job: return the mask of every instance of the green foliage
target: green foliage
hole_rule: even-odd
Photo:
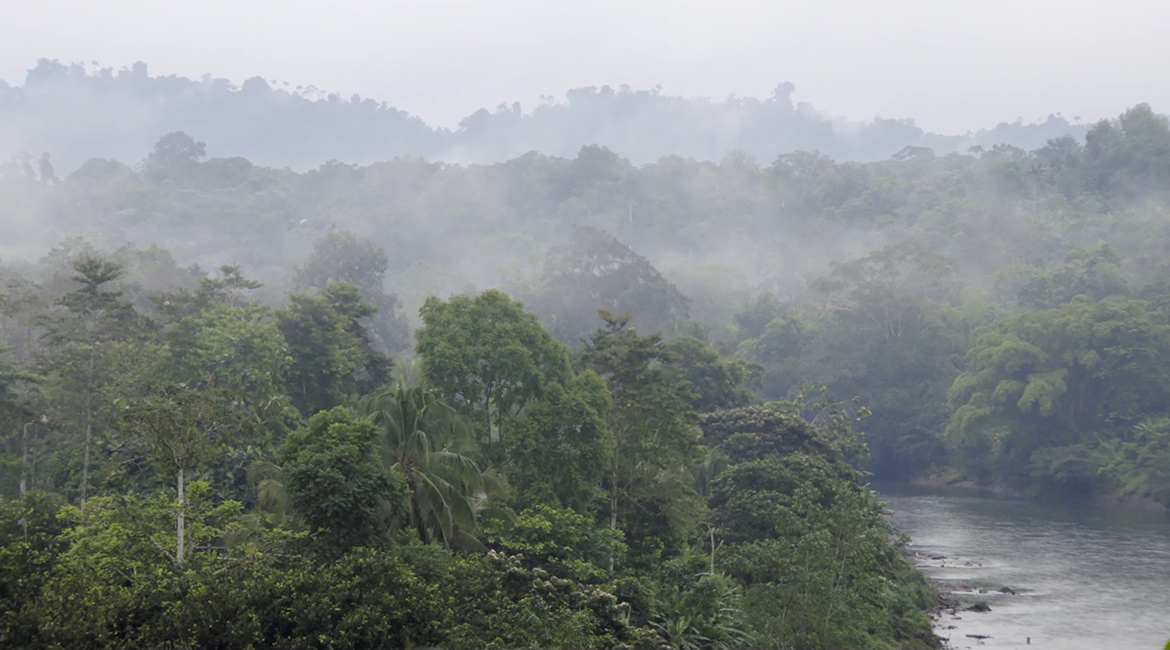
[[[737,581],[723,574],[707,572],[707,558],[694,555],[684,555],[662,564],[655,572],[648,599],[643,605],[644,613],[650,624],[671,647],[679,650],[720,649],[747,647],[748,635],[744,625],[742,606],[742,589]]]
[[[1146,414],[1160,414],[1165,390],[1170,386],[1162,361],[1170,350],[1170,328],[1161,314],[1150,312],[1146,303],[1113,296],[1097,301],[1081,295],[1056,308],[1015,314],[980,332],[967,358],[967,367],[951,387],[950,400],[954,413],[945,433],[953,458],[973,474],[1045,490],[1087,492],[1097,487],[1097,461],[1090,451],[1113,432],[1133,425]]]
[[[380,349],[395,351],[407,348],[410,344],[409,327],[401,315],[398,297],[394,294],[387,294],[384,289],[384,279],[389,263],[384,250],[368,240],[351,233],[331,229],[314,244],[313,252],[294,275],[295,285],[323,290],[336,283],[348,283],[360,289],[360,299],[373,307],[374,311],[357,315],[350,313],[356,322],[358,318],[368,319],[372,327],[371,338]]]
[[[665,344],[666,352],[674,357],[673,365],[677,368],[694,396],[690,404],[695,411],[702,413],[748,405],[756,400],[750,385],[763,374],[763,368],[757,364],[746,364],[740,360],[725,361],[717,351],[695,337],[682,335],[673,338]]]
[[[1165,160],[1170,151],[1170,125],[1165,117],[1154,113],[1148,104],[1140,104],[1123,113],[1116,121],[1102,120],[1093,126],[1086,135],[1084,151],[1084,174],[1086,187],[1101,193],[1129,197],[1138,197],[1151,191],[1164,188],[1170,179],[1170,169]]]
[[[71,278],[79,287],[61,298],[58,302],[73,317],[57,320],[49,330],[49,335],[55,340],[83,342],[93,341],[104,333],[108,336],[116,325],[123,325],[134,316],[130,305],[123,297],[123,292],[106,286],[120,278],[124,272],[118,264],[96,257],[82,257],[73,261],[71,265],[76,274]]]
[[[70,545],[56,561],[38,603],[40,642],[49,647],[151,647],[169,643],[167,621],[158,614],[179,604],[175,601],[191,571],[211,573],[223,535],[241,510],[238,502],[211,503],[205,482],[190,485],[192,524],[191,548],[197,551],[182,571],[167,548],[174,502],[165,494],[125,498],[97,497],[91,500],[84,512],[70,507],[61,514],[73,524],[63,535]]]
[[[1094,300],[1100,300],[1112,295],[1125,295],[1129,293],[1126,280],[1121,271],[1121,260],[1119,255],[1107,245],[1101,245],[1091,250],[1076,249],[1068,253],[1059,267],[1047,272],[1039,272],[1024,281],[1018,290],[1018,303],[1032,309],[1045,309],[1054,308],[1068,302],[1077,296],[1087,296]]]
[[[375,349],[361,321],[375,314],[377,309],[362,301],[358,286],[347,283],[331,283],[324,288],[320,295],[291,295],[289,308],[278,313],[277,324],[288,346],[291,358],[286,386],[294,404],[306,417],[342,404],[387,383],[391,366],[389,358]]]
[[[710,574],[721,570],[743,588],[736,623],[746,634],[746,647],[832,648],[845,647],[930,648],[936,644],[929,621],[921,611],[930,604],[930,589],[904,559],[893,541],[894,535],[872,491],[863,483],[860,471],[845,462],[856,454],[856,438],[851,429],[860,412],[832,399],[823,387],[805,386],[797,402],[720,411],[706,416],[703,423],[705,440],[723,451],[729,463],[708,478]],[[809,387],[819,398],[807,401],[802,395]]]
[[[505,469],[512,495],[511,500],[519,510],[544,503],[582,513],[590,513],[598,507],[604,495],[599,485],[610,467],[613,451],[613,439],[607,427],[606,418],[610,404],[605,382],[589,370],[568,379],[565,387],[554,383],[546,388],[544,397],[532,403],[520,418],[507,444],[508,464]]]
[[[6,350],[0,347],[0,428],[8,435],[0,434],[0,476],[20,476],[20,483],[0,481],[0,494],[13,494],[13,487],[23,492],[29,488],[28,476],[30,468],[30,428],[38,423],[32,409],[35,399],[30,389],[43,378],[21,370],[10,360]]]
[[[608,233],[589,227],[580,227],[565,245],[551,249],[546,260],[540,291],[532,302],[535,310],[543,315],[551,332],[561,341],[573,343],[593,329],[596,323],[595,315],[599,309],[633,315],[633,322],[647,332],[672,332],[688,315],[689,301],[646,260]]]
[[[581,366],[593,371],[603,378],[611,396],[607,421],[614,443],[607,484],[611,528],[621,527],[640,531],[638,538],[627,540],[631,547],[630,557],[645,561],[677,553],[685,539],[686,531],[701,512],[701,504],[685,474],[686,468],[699,458],[698,431],[694,425],[695,415],[689,406],[690,391],[678,376],[664,364],[673,360],[660,335],[640,336],[628,326],[628,319],[601,312],[607,325],[591,334],[579,357]]]
[[[164,361],[171,380],[196,389],[213,387],[230,391],[252,412],[258,434],[272,435],[285,432],[299,417],[291,405],[285,389],[286,372],[291,361],[287,343],[276,323],[272,322],[266,309],[253,305],[238,307],[219,305],[196,316],[188,316],[176,323],[165,335],[169,355]]]
[[[245,430],[248,423],[247,416],[232,402],[230,393],[221,390],[191,391],[174,385],[157,388],[148,395],[129,405],[124,416],[130,430],[140,435],[147,444],[151,458],[168,474],[175,475],[178,495],[178,506],[174,560],[181,565],[186,561],[188,536],[186,525],[189,504],[186,492],[187,472],[205,461],[211,460],[229,444]]]
[[[830,461],[819,455],[795,453],[742,462],[734,465],[716,479],[710,501],[716,523],[726,530],[725,535],[729,542],[796,537],[806,531],[806,526],[815,526],[817,522],[808,520],[810,513],[805,509],[816,506],[829,507],[847,487],[861,493],[863,487],[853,480],[853,469],[846,465]]]
[[[222,305],[203,312],[198,316],[187,317],[176,323],[167,335],[167,342],[172,357],[168,360],[175,378],[192,386],[224,388],[243,395],[250,404],[262,404],[283,393],[282,377],[289,360],[286,344],[276,325],[269,320],[267,310],[258,306],[234,307]]]
[[[710,445],[721,447],[731,461],[736,463],[773,456],[783,456],[802,450],[837,458],[841,456],[841,450],[819,430],[811,425],[791,409],[784,409],[774,405],[765,405],[718,411],[705,415],[701,425],[705,442]]]
[[[498,522],[485,531],[489,546],[508,555],[518,555],[526,567],[545,571],[554,576],[588,584],[604,583],[609,576],[607,569],[609,558],[623,555],[626,548],[620,531],[599,527],[593,519],[568,509],[561,509],[541,504],[521,512],[511,520]]]
[[[867,466],[885,476],[906,478],[946,459],[936,436],[949,415],[944,404],[946,391],[957,374],[967,332],[985,319],[977,303],[960,295],[954,264],[943,256],[908,241],[882,249],[858,259],[833,265],[831,272],[814,282],[811,294],[787,304],[771,306],[766,300],[755,308],[758,317],[775,315],[761,330],[758,322],[753,330],[759,334],[740,343],[740,355],[763,365],[767,372],[763,391],[768,397],[781,398],[793,394],[802,380],[809,379],[831,386],[836,392],[858,396],[873,412],[864,426],[873,455]]]
[[[1083,446],[1075,449],[1083,472],[1085,463],[1084,456],[1088,455],[1088,465],[1093,470],[1090,480],[1104,483],[1121,495],[1136,495],[1152,499],[1165,506],[1170,506],[1170,421],[1166,418],[1153,418],[1135,424],[1131,430],[1117,439],[1103,440],[1096,449],[1089,449]],[[1057,449],[1052,451],[1070,451]]]
[[[242,438],[249,421],[233,402],[231,393],[222,389],[191,390],[175,385],[163,385],[128,405],[123,415],[127,425],[145,440],[155,461],[168,473],[190,468],[213,457],[238,436]]]
[[[156,348],[142,339],[141,321],[121,291],[110,287],[122,274],[120,266],[100,258],[83,256],[68,263],[74,274],[69,280],[76,287],[57,300],[58,310],[48,311],[33,320],[42,328],[42,338],[49,349],[39,359],[39,369],[46,377],[44,389],[53,413],[42,413],[52,421],[66,424],[63,444],[57,445],[54,484],[66,485],[83,505],[90,491],[95,460],[111,433],[117,418],[116,402],[130,391],[131,385],[150,375]]]
[[[474,417],[479,427],[478,436],[485,449],[490,448],[493,439],[504,441],[506,428],[525,406],[540,396],[550,382],[563,382],[568,376],[568,358],[565,346],[555,341],[532,314],[525,312],[522,304],[495,290],[489,290],[475,297],[452,296],[446,303],[433,297],[428,299],[419,312],[425,325],[416,332],[417,346],[427,379],[451,403]]]
[[[381,462],[381,441],[377,427],[373,423],[355,416],[344,406],[313,415],[305,426],[291,433],[279,449],[279,458],[284,474],[284,484],[296,511],[327,548],[334,552],[342,552],[355,546],[385,544],[402,500],[406,481],[401,472],[396,472]]]
[[[204,143],[195,141],[192,137],[183,132],[179,131],[162,136],[156,143],[153,149],[144,162],[144,173],[149,177],[162,180],[188,174],[194,169],[200,158],[206,157]]]
[[[330,230],[314,243],[313,252],[303,265],[297,269],[295,280],[298,285],[323,289],[333,283],[342,282],[352,284],[360,288],[363,293],[379,294],[382,289],[382,279],[388,267],[388,259],[384,251],[372,243],[350,232]]]
[[[421,575],[404,560],[389,552],[363,548],[356,548],[323,567],[299,558],[277,572],[258,573],[256,582],[246,587],[244,612],[250,614],[249,627],[255,629],[252,643],[260,647],[315,649],[406,648],[443,645],[444,633],[442,623],[448,607],[442,582]]]
[[[386,469],[403,478],[409,523],[421,542],[477,548],[479,543],[471,536],[476,531],[476,499],[489,487],[495,487],[492,476],[476,464],[473,442],[466,424],[453,408],[438,399],[432,389],[422,383],[409,386],[400,381],[394,387],[382,389],[367,396],[359,403],[362,414],[380,429],[380,456]]]
[[[771,456],[734,465],[716,479],[710,501],[714,522],[728,546],[718,553],[716,565],[745,585],[744,614],[754,646],[809,648],[867,647],[932,647],[934,643],[929,622],[923,614],[925,588],[890,541],[890,530],[870,490],[861,484],[855,470],[840,462],[800,451],[784,456]]]
[[[1075,137],[1058,137],[1031,151],[990,141],[964,155],[918,141],[885,161],[837,164],[825,154],[794,151],[763,167],[741,151],[714,162],[671,156],[640,167],[597,145],[564,159],[534,153],[494,165],[453,165],[403,158],[366,167],[333,162],[303,173],[228,158],[203,162],[198,142],[179,133],[165,138],[140,170],[95,160],[63,180],[23,158],[0,164],[0,212],[14,218],[10,244],[43,250],[60,231],[88,236],[54,247],[39,264],[0,264],[0,341],[13,361],[0,367],[1,480],[6,498],[27,478],[25,501],[4,503],[0,564],[5,646],[479,646],[664,644],[679,647],[923,647],[934,643],[921,612],[930,590],[904,563],[857,466],[891,478],[931,473],[1012,485],[1035,495],[1131,495],[1170,504],[1165,361],[1170,350],[1168,122],[1140,105]],[[422,311],[417,350],[428,382],[388,387],[384,351],[405,348],[410,335],[389,286]],[[275,457],[263,495],[285,488],[290,508],[266,513],[241,475],[258,460]],[[218,432],[187,415],[210,396],[248,419]],[[505,110],[469,121],[457,139],[483,137],[487,123],[516,117]],[[908,127],[886,121],[870,130],[897,151]],[[191,526],[182,569],[173,558],[179,515]],[[125,232],[175,249],[117,248]],[[183,261],[238,259],[211,277]],[[283,436],[316,411],[325,413],[275,453]],[[175,495],[180,462],[193,492],[186,505]],[[534,313],[499,291],[477,292],[472,282],[510,288]],[[44,516],[65,501],[78,505],[53,527]],[[373,391],[358,417],[338,409]],[[523,557],[455,556],[488,548]],[[260,307],[290,291],[287,310]],[[604,94],[582,91],[571,102],[602,101]],[[784,88],[766,110],[788,110]],[[612,588],[624,604],[592,599]],[[254,79],[241,98],[268,92]],[[44,488],[62,499],[35,504]],[[590,335],[600,306],[607,324]]]
[[[218,305],[234,308],[246,306],[252,302],[249,298],[253,292],[263,286],[260,282],[246,278],[238,266],[224,265],[219,268],[219,278],[200,277],[196,287],[193,291],[184,286],[178,287],[178,291],[163,291],[152,295],[150,300],[164,322],[175,323],[188,316],[196,317]]]
[[[540,569],[525,569],[517,558],[491,552],[486,555],[461,557],[451,565],[452,615],[446,626],[445,648],[655,648],[660,645],[654,633],[628,625],[623,609],[613,594],[596,587],[579,585],[571,581],[553,576]]]
[[[60,553],[68,548],[66,540],[62,537],[66,524],[58,515],[65,503],[60,495],[33,491],[25,494],[21,499],[0,503],[0,645],[7,647],[33,647],[37,638],[39,623],[38,599]]]

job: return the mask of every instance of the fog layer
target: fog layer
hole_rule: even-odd
[[[907,146],[929,148],[940,154],[1006,143],[1030,150],[1064,134],[1082,138],[1086,128],[1054,115],[1039,123],[1004,123],[972,133],[953,135],[926,132],[910,119],[875,118],[865,122],[837,118],[798,99],[792,83],[779,83],[768,97],[691,98],[669,94],[670,89],[633,89],[627,86],[575,88],[559,99],[547,95],[539,106],[525,107],[518,102],[474,110],[453,130],[432,127],[423,120],[375,99],[324,92],[315,87],[291,87],[254,76],[239,86],[207,74],[198,80],[175,76],[151,76],[143,62],[119,69],[69,65],[42,59],[19,86],[0,81],[0,156],[49,153],[58,170],[69,172],[89,158],[141,161],[159,135],[182,130],[206,143],[209,156],[247,158],[256,164],[305,170],[328,160],[365,164],[400,156],[418,156],[450,162],[485,163],[502,161],[533,151],[555,156],[573,156],[584,145],[601,144],[637,165],[671,155],[717,162],[731,149],[744,152],[765,163],[791,151],[818,151],[840,161],[884,160]]]

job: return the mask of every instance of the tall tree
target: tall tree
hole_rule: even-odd
[[[594,328],[597,309],[633,314],[632,323],[648,332],[671,332],[688,315],[689,301],[646,260],[608,233],[588,227],[580,227],[566,244],[550,250],[546,259],[541,288],[532,302],[533,309],[542,316],[555,336],[566,343],[574,343]]]
[[[23,497],[30,489],[32,451],[31,428],[44,423],[44,404],[35,406],[37,393],[35,384],[44,378],[23,370],[10,360],[6,349],[0,347],[0,427],[4,428],[5,449],[0,450],[0,465],[19,468],[18,494]]]
[[[431,389],[421,383],[410,386],[401,381],[393,387],[384,388],[362,399],[359,411],[380,429],[383,462],[387,469],[404,477],[411,526],[422,541],[447,546],[473,546],[477,544],[472,536],[476,529],[475,499],[488,487],[490,479],[475,462],[473,443],[460,417],[452,407],[439,400]]]
[[[285,388],[285,378],[290,359],[287,343],[267,309],[253,305],[235,308],[220,305],[194,316],[184,317],[166,332],[167,353],[163,359],[168,379],[194,389],[222,388],[229,391],[249,409],[258,425],[257,434],[285,432],[298,415],[292,408]]]
[[[232,394],[222,389],[212,389],[197,391],[174,385],[164,385],[130,404],[123,417],[128,427],[147,440],[153,458],[163,469],[175,475],[177,499],[175,563],[182,566],[186,558],[188,504],[186,490],[188,472],[200,463],[211,460],[234,438],[247,438],[240,433],[249,425],[247,415],[239,409]]]
[[[606,420],[614,442],[606,488],[609,494],[609,522],[611,530],[619,528],[620,513],[632,511],[631,504],[638,503],[647,511],[660,507],[661,503],[657,490],[668,484],[680,484],[686,466],[698,458],[698,433],[693,410],[689,406],[690,394],[680,378],[665,365],[675,358],[667,351],[660,335],[640,336],[629,326],[629,316],[617,316],[601,311],[605,325],[592,334],[580,354],[581,366],[595,372],[605,380],[612,404]],[[686,494],[680,494],[676,505],[686,501]],[[655,536],[642,531],[644,541]],[[658,539],[650,542],[672,543],[676,541]],[[631,539],[631,548],[637,551],[648,550],[636,547]],[[694,492],[688,485],[684,491]]]
[[[543,397],[532,403],[518,421],[507,443],[508,462],[505,468],[513,503],[518,510],[543,504],[572,509],[583,514],[592,513],[605,497],[601,485],[609,468],[614,441],[607,427],[606,416],[610,407],[608,391],[604,382],[594,372],[586,371],[568,380],[565,386],[555,383],[549,385]]]
[[[307,424],[291,433],[279,449],[278,457],[282,467],[285,486],[292,500],[292,506],[314,532],[324,536],[331,552],[339,554],[354,546],[385,544],[401,498],[402,475],[387,468],[380,457],[381,440],[377,426],[369,420],[356,416],[346,407],[337,407],[329,411],[323,411],[308,419]]]
[[[705,413],[721,409],[745,406],[756,400],[750,385],[763,375],[763,367],[754,363],[723,359],[719,352],[695,337],[682,335],[673,338],[665,344],[664,348],[674,359],[672,365],[687,384],[692,394],[691,405],[694,410]]]
[[[288,344],[291,358],[288,381],[289,392],[301,413],[307,416],[331,408],[386,384],[390,374],[391,362],[384,354],[373,348],[371,339],[361,321],[375,313],[378,309],[363,301],[356,285],[343,282],[330,283],[319,295],[289,295],[290,306],[277,314],[279,328]]]
[[[147,177],[157,181],[182,177],[191,173],[197,166],[200,159],[206,156],[205,144],[196,140],[182,131],[169,133],[159,138],[151,152],[143,162],[143,171]]]
[[[568,349],[549,335],[534,315],[524,311],[523,305],[497,290],[489,290],[475,297],[453,296],[446,303],[434,297],[428,299],[420,310],[425,325],[416,331],[417,351],[421,355],[426,376],[436,390],[454,405],[472,416],[479,427],[478,436],[489,454],[493,440],[505,441],[508,426],[524,407],[541,396],[549,382],[566,380],[569,372]]]
[[[134,311],[121,292],[108,286],[122,276],[122,270],[118,265],[97,257],[82,257],[71,264],[75,273],[71,279],[79,286],[62,297],[57,303],[64,311],[47,315],[42,321],[46,339],[51,349],[43,360],[46,373],[52,376],[57,391],[64,394],[61,403],[69,410],[68,417],[83,429],[82,475],[79,490],[80,503],[83,509],[89,490],[91,460],[100,391],[109,379],[112,368],[107,363],[116,350],[111,344],[129,338],[136,328]]]
[[[323,290],[333,283],[349,283],[358,287],[362,298],[376,308],[376,312],[361,317],[370,320],[376,339],[385,350],[394,351],[409,347],[409,326],[400,312],[401,306],[397,295],[385,291],[385,277],[389,262],[384,250],[369,240],[350,232],[332,230],[315,242],[312,254],[295,272],[294,281],[299,286]]]

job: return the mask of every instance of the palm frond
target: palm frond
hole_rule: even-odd
[[[486,476],[474,457],[474,438],[470,426],[452,407],[439,400],[431,389],[419,381],[410,385],[400,380],[395,386],[383,388],[361,399],[358,406],[359,412],[382,430],[383,459],[386,466],[405,475],[410,488],[408,496],[411,524],[423,541],[439,543],[449,547],[454,543],[457,530],[469,536],[476,529],[476,495],[499,483],[497,479]]]

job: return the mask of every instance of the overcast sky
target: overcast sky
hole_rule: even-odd
[[[1137,102],[1150,102],[1158,112],[1170,112],[1170,2],[1154,0],[815,0],[800,1],[592,0],[586,2],[547,0],[431,0],[407,2],[360,0],[0,0],[0,78],[17,85],[39,57],[117,67],[144,60],[153,74],[214,75],[239,83],[252,75],[382,100],[438,125],[451,126],[476,109],[518,100],[529,111],[542,95],[562,96],[571,87],[627,84],[638,89],[661,85],[665,93],[689,96],[767,96],[781,80],[796,84],[796,98],[829,113],[856,118],[911,117],[928,130],[954,133],[1021,118],[1030,122],[1056,111],[1088,120],[1114,115]]]

